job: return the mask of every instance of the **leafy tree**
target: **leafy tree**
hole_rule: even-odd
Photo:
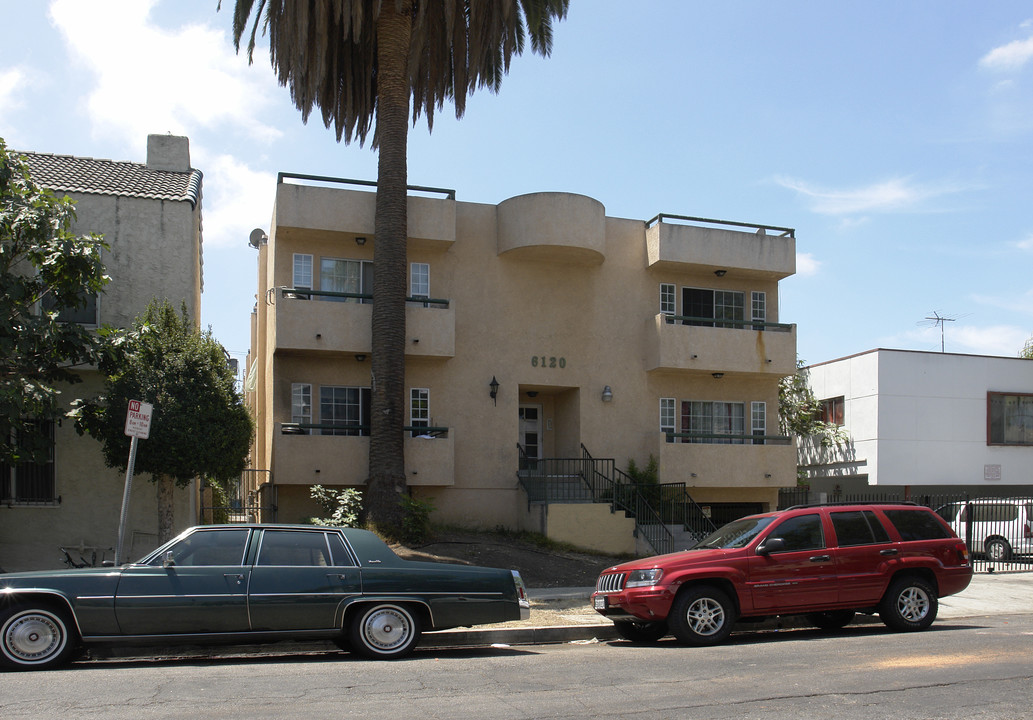
[[[269,35],[271,64],[306,122],[314,107],[319,107],[325,127],[334,127],[338,140],[365,142],[372,129],[372,145],[379,148],[375,227],[372,332],[372,370],[371,429],[366,506],[367,521],[390,534],[399,530],[405,515],[399,499],[406,487],[403,453],[407,207],[407,136],[410,100],[414,125],[422,112],[431,128],[435,109],[441,109],[446,99],[454,102],[457,119],[464,114],[467,94],[484,86],[497,93],[513,55],[522,53],[527,32],[533,51],[547,57],[551,52],[553,18],[563,19],[570,0],[380,0],[337,0],[333,2],[291,2],[256,0],[235,0],[232,34],[237,51],[253,14],[247,52],[252,62],[259,25]]]
[[[842,444],[848,440],[846,433],[841,426],[823,421],[820,412],[820,402],[815,396],[809,385],[808,372],[802,360],[797,359],[797,373],[782,379],[779,388],[779,419],[781,432],[786,435],[801,437],[816,437],[822,446],[829,446]]]
[[[157,486],[160,542],[172,537],[173,523],[172,485],[186,486],[194,477],[205,476],[217,482],[238,476],[245,467],[254,424],[237,390],[222,347],[209,332],[199,332],[189,319],[185,306],[178,316],[167,301],[152,301],[120,340],[119,351],[111,354],[100,366],[106,377],[104,397],[80,403],[76,411],[77,427],[102,442],[106,465],[126,470],[131,440],[123,433],[129,400],[140,400],[154,405],[149,439],[139,441],[134,472],[150,473]]]
[[[51,420],[62,416],[59,385],[82,382],[74,368],[95,363],[103,346],[102,338],[78,323],[60,321],[61,312],[85,308],[89,297],[101,292],[108,280],[101,261],[101,252],[108,247],[99,235],[75,236],[70,230],[75,205],[68,197],[60,198],[32,181],[27,164],[8,152],[4,140],[0,137],[0,283],[4,289],[0,297],[0,463],[41,462],[51,450],[49,437],[31,431],[32,421]]]
[[[1019,353],[1019,357],[1029,359],[1033,359],[1033,335],[1027,341]]]
[[[353,488],[347,488],[340,490],[327,489],[320,485],[312,485],[310,489],[310,496],[330,515],[326,518],[310,518],[309,522],[315,525],[333,527],[358,527],[361,505],[361,492]]]

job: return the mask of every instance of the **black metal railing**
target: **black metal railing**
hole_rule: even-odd
[[[678,442],[682,443],[703,444],[770,445],[792,445],[792,438],[788,436],[778,436],[747,434],[705,433],[686,433],[666,432],[666,442],[671,443]]]
[[[280,422],[281,434],[292,435],[306,435],[369,436],[371,428],[369,424],[349,423],[310,423]],[[438,438],[448,437],[449,427],[410,425],[403,427],[403,431],[409,433],[413,436],[426,436]]]
[[[672,214],[661,213],[645,223],[647,228],[659,222],[664,222],[668,220],[677,220],[690,223],[733,227],[740,228],[748,228],[755,231],[762,230],[766,231],[771,230],[777,232],[779,236],[795,238],[795,229],[791,228],[734,221],[730,221]]]
[[[749,320],[723,319],[708,317],[685,316],[669,314],[664,314],[666,324],[680,324],[697,327],[708,327],[750,329],[761,331],[786,332],[791,332],[794,327],[794,324],[778,323],[756,320]]]
[[[279,290],[282,298],[287,299],[309,300],[313,297],[327,301],[335,301],[344,302],[351,300],[360,303],[372,303],[373,299],[372,293],[359,293],[330,291],[281,286]],[[448,309],[451,300],[421,296],[406,296],[405,302],[421,304],[425,307],[435,306]]]

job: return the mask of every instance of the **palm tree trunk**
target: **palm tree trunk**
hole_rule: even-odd
[[[389,0],[383,3],[377,30],[378,56],[376,135],[379,146],[378,183],[375,220],[373,305],[372,312],[372,391],[370,427],[369,477],[366,495],[366,521],[390,533],[400,528],[403,513],[400,501],[406,486],[403,450],[405,363],[405,310],[407,215],[407,135],[409,112],[408,54],[412,25],[411,2],[396,3]]]
[[[158,520],[158,545],[162,544],[169,540],[173,537],[174,519],[174,500],[173,496],[174,482],[171,476],[159,473],[156,477],[156,485]]]

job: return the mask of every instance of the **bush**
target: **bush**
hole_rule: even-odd
[[[430,501],[420,500],[409,495],[405,495],[400,499],[404,509],[404,516],[402,521],[401,538],[402,542],[408,545],[417,545],[423,543],[427,538],[430,532],[430,515],[435,509]]]
[[[310,518],[311,524],[330,527],[358,527],[359,513],[361,509],[361,492],[352,488],[340,490],[329,490],[320,485],[315,485],[310,488],[310,496],[330,514],[328,518]]]

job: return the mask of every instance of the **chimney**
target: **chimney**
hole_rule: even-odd
[[[147,167],[152,170],[182,172],[190,171],[189,142],[188,137],[180,136],[150,134],[147,139]]]

